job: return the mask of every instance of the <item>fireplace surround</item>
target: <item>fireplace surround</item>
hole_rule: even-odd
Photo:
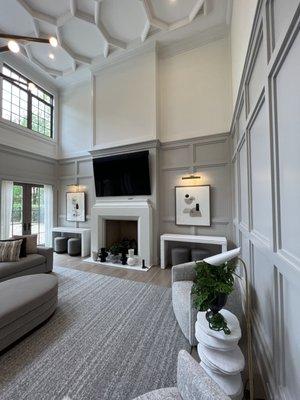
[[[92,226],[92,244],[91,242],[92,251],[96,251],[100,248],[106,246],[106,221],[123,221],[137,221],[137,230],[138,256],[141,262],[140,267],[144,258],[147,267],[151,267],[153,264],[153,211],[151,203],[148,199],[137,200],[135,199],[122,201],[120,200],[116,201],[100,202],[95,204],[92,208],[91,216]]]

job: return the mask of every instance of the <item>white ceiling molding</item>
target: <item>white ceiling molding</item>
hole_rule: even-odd
[[[184,3],[169,3],[165,0],[130,0],[68,0],[68,9],[65,9],[60,0],[56,0],[41,2],[25,0],[10,0],[6,9],[5,15],[11,6],[11,19],[16,11],[20,13],[20,9],[13,8],[18,4],[24,12],[27,22],[24,26],[27,30],[22,33],[28,35],[28,27],[32,21],[32,35],[36,37],[48,37],[52,35],[56,35],[61,52],[49,64],[45,58],[45,47],[35,47],[32,52],[29,44],[23,45],[21,55],[51,77],[59,77],[58,84],[63,85],[61,78],[73,74],[77,75],[77,70],[88,66],[90,68],[107,63],[110,58],[117,58],[131,54],[136,49],[148,42],[156,41],[163,47],[173,43],[175,45],[188,37],[194,36],[222,23],[227,23],[230,14],[232,0],[192,0],[187,7]],[[82,21],[95,27],[91,29],[87,27],[86,34],[83,25],[75,21]],[[57,9],[62,10],[59,16]],[[2,29],[0,15],[0,30]],[[19,20],[22,27],[23,20]],[[98,40],[97,30],[99,34]]]

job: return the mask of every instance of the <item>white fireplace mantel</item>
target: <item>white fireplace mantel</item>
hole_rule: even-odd
[[[137,220],[138,242],[138,255],[141,259],[145,259],[146,266],[153,266],[153,210],[150,201],[146,199],[142,200],[127,200],[102,202],[97,203],[92,207],[91,216],[91,243],[92,251],[96,251],[100,248],[105,246],[106,239],[105,236],[105,220]]]

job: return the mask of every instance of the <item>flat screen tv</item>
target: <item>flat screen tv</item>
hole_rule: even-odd
[[[97,197],[113,196],[124,196],[147,195],[151,194],[149,166],[149,151],[142,151],[144,152],[131,153],[93,159],[93,164],[95,184],[96,194]]]

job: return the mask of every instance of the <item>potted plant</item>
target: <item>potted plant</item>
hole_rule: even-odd
[[[210,329],[218,331],[223,331],[227,335],[231,333],[226,320],[219,311],[225,306],[228,296],[234,289],[234,279],[236,266],[233,259],[239,254],[240,249],[236,249],[223,253],[216,256],[210,257],[196,263],[195,272],[196,270],[196,278],[192,290],[193,299],[195,308],[199,311],[206,311],[206,318],[209,324]]]

